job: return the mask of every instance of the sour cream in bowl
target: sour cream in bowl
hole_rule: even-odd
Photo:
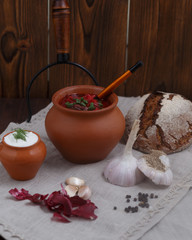
[[[17,133],[16,131],[10,133],[4,137],[4,139],[5,143],[11,146],[16,147],[27,147],[31,146],[37,142],[38,140],[38,136],[37,134],[30,131],[25,131],[23,130],[25,134],[24,136],[24,134],[22,135],[26,138],[25,139],[17,138],[19,139],[15,138],[15,137]]]
[[[16,180],[27,180],[31,179],[35,177],[45,158],[46,154],[46,147],[38,134],[32,131],[25,130],[21,129],[17,129],[14,131],[9,133],[4,136],[0,145],[0,160],[2,164],[7,171],[10,176],[11,177]]]

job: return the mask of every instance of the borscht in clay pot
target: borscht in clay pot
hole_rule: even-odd
[[[91,85],[75,85],[77,86],[72,86],[61,89],[54,94],[52,98],[53,105],[46,116],[45,125],[48,136],[52,142],[66,160],[75,163],[91,163],[103,160],[112,150],[120,140],[124,132],[125,126],[125,120],[123,115],[117,106],[118,99],[117,95],[113,93],[103,100],[97,100],[96,95],[100,93],[103,89],[102,87]]]

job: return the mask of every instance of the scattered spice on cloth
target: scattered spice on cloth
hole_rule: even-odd
[[[69,196],[61,184],[61,190],[52,192],[49,196],[49,194],[44,195],[36,193],[37,194],[32,195],[26,190],[22,188],[23,189],[19,190],[16,188],[10,190],[9,193],[18,200],[29,200],[34,203],[43,206],[47,207],[50,211],[54,211],[53,218],[51,219],[58,221],[64,222],[67,223],[71,221],[67,218],[74,216],[92,220],[94,220],[98,217],[94,214],[94,210],[98,208],[96,207],[94,203],[89,200],[85,200],[79,197],[80,196],[69,197]]]
[[[139,207],[142,208],[149,208],[150,206],[149,202],[148,201],[149,199],[153,199],[158,198],[158,195],[156,195],[153,193],[150,194],[150,195],[147,193],[143,193],[139,192],[136,197],[131,198],[133,197],[131,195],[127,195],[125,196],[127,204],[128,203],[130,203],[132,199],[132,205],[134,202],[134,206],[129,205],[129,206],[124,208],[124,211],[127,213],[135,213],[139,211]],[[114,206],[113,210],[117,210],[117,208],[118,207]],[[138,202],[136,207],[135,205],[136,201],[137,203]]]

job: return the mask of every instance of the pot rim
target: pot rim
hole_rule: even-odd
[[[26,131],[34,133],[36,136],[37,134],[38,139],[35,143],[29,146],[19,147],[21,146],[13,146],[6,143],[4,139],[6,136],[14,132],[16,131],[13,131],[9,132],[3,136],[2,141],[1,143],[4,144],[4,145],[17,150],[25,150],[35,146],[35,145],[39,144],[39,143],[41,140],[39,134],[36,133],[36,132],[29,130],[24,130]]]
[[[118,98],[116,94],[113,92],[107,97],[110,102],[110,105],[104,108],[94,111],[79,111],[74,109],[66,108],[60,105],[59,103],[62,98],[67,94],[71,94],[76,92],[73,91],[78,90],[78,91],[79,94],[90,93],[90,92],[83,92],[83,90],[91,90],[91,95],[92,94],[97,94],[101,92],[104,88],[104,87],[93,85],[72,85],[74,86],[69,86],[61,89],[55,92],[52,97],[52,102],[54,105],[55,106],[62,111],[65,111],[70,113],[87,114],[95,114],[102,113],[108,111],[109,111],[115,108],[118,102]]]

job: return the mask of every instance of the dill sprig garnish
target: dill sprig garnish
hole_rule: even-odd
[[[24,141],[26,141],[26,137],[27,133],[26,131],[20,128],[16,129],[15,128],[15,133],[13,133],[13,135],[16,140],[21,139]]]

